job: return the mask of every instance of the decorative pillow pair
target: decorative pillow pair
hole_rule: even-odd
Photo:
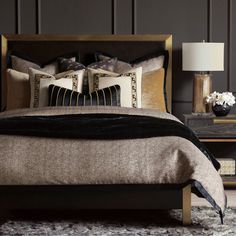
[[[69,103],[60,101],[68,101],[68,94],[72,94],[77,95],[78,100],[77,105],[85,105],[98,103],[96,104],[101,105],[113,105],[120,106],[120,91],[119,86],[110,86],[110,88],[104,89],[87,95],[83,95],[82,92],[83,81],[85,69],[74,71],[63,72],[54,76],[31,68],[29,70],[29,76],[31,88],[31,92],[30,107],[36,108],[37,107],[43,107],[49,105],[51,106],[55,104],[58,105],[73,105],[74,97],[71,97],[71,101]],[[49,99],[55,98],[51,94],[54,89],[50,91],[48,90],[51,85],[55,87],[60,88],[60,91],[66,91],[66,93],[57,93],[57,102],[55,103],[51,102],[48,104]],[[91,98],[91,101],[88,99]],[[83,103],[80,102],[83,101]]]

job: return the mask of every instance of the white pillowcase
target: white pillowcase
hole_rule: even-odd
[[[141,108],[141,91],[142,71],[142,67],[138,67],[140,68],[133,69],[126,72],[120,75],[113,73],[114,75],[111,76],[111,72],[106,71],[102,70],[96,70],[90,69],[89,75],[93,77],[89,77],[90,85],[90,91],[92,91],[105,88],[111,86],[115,85],[119,85],[121,89],[121,106],[124,107],[128,107]]]
[[[76,91],[82,93],[82,89],[83,81],[84,70],[80,70],[72,72],[71,72],[67,74],[64,73],[62,77],[61,75],[59,80],[58,78],[55,74],[55,78],[54,76],[38,70],[32,69],[34,68],[29,68],[29,74],[31,90],[31,95],[30,106],[31,108],[42,107],[48,106],[48,99],[49,101],[48,92],[48,88],[51,84],[55,85]]]

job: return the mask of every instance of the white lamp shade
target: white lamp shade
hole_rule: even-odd
[[[182,57],[183,61],[182,62],[183,70],[186,71],[223,71],[224,69],[224,43],[216,43],[201,42],[197,43],[183,43],[182,46]]]

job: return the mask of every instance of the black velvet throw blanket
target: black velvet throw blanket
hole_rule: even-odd
[[[115,114],[75,114],[71,115],[39,116],[25,116],[5,118],[0,118],[0,134],[44,137],[59,138],[104,140],[127,139],[133,139],[157,137],[172,136],[176,136],[184,138],[190,141],[203,152],[205,156],[209,159],[217,170],[220,168],[220,164],[198,139],[191,129],[179,122],[172,120],[146,116]]]

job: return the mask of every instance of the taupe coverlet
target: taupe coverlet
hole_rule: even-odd
[[[222,179],[215,169],[212,164],[200,150],[188,140],[180,137],[171,136],[140,139],[108,140],[59,139],[10,135],[0,135],[0,185],[46,185],[61,184],[65,185],[72,184],[78,185],[85,184],[176,184],[185,183],[192,179],[198,181],[220,208],[223,212],[225,208],[225,197]],[[105,113],[140,115],[151,116],[179,121],[174,116],[154,110],[126,108],[104,107],[67,107],[53,108],[49,108],[27,109],[6,112],[0,113],[0,118],[19,116],[56,115],[72,114]]]

